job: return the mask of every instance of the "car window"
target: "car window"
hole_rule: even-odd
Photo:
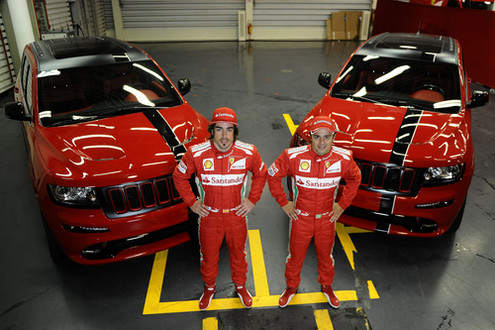
[[[40,73],[38,77],[40,86],[38,94],[41,121],[44,126],[65,125],[76,122],[92,120],[111,116],[122,115],[137,111],[142,111],[149,107],[171,107],[181,104],[182,100],[169,81],[151,61],[132,63],[120,63],[111,65],[73,68]]]
[[[20,79],[21,84],[22,94],[24,98],[26,115],[31,116],[32,112],[32,85],[31,66],[28,59],[24,54],[21,66],[21,75]]]
[[[450,113],[455,113],[459,111],[461,103],[460,98],[460,91],[459,72],[457,66],[453,64],[421,61],[373,56],[355,55],[337,79],[336,84],[332,90],[331,95],[335,97],[356,99],[362,101],[378,102],[388,104],[414,107],[434,111]]]

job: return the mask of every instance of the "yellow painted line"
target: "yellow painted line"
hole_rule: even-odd
[[[298,126],[294,124],[289,114],[283,114],[283,116],[285,120],[290,131],[291,135],[293,135],[296,130]]]
[[[380,298],[374,285],[372,281],[370,280],[368,280],[368,287],[370,299],[378,299]]]
[[[355,251],[357,254],[357,251],[351,239],[349,234],[346,230],[346,227],[342,224],[338,222],[337,221],[336,227],[337,235],[343,247],[345,253],[352,269],[355,270],[354,259],[354,255]]]
[[[198,299],[183,301],[178,301],[160,302],[160,299],[168,254],[168,250],[156,253],[153,265],[143,312],[143,314],[159,314],[189,312],[195,312],[199,311]],[[260,239],[259,230],[249,230],[250,248],[253,265],[253,273],[257,273],[254,281],[256,294],[253,298],[253,307],[273,307],[278,306],[279,295],[269,295],[269,290],[266,276],[266,272]],[[208,310],[242,309],[245,308],[240,301],[237,297],[234,298],[213,298]],[[328,302],[322,292],[314,293],[297,293],[289,304],[296,305],[320,303]],[[356,291],[351,290],[334,291],[341,301],[357,301],[358,299]]]
[[[364,233],[372,233],[373,231],[368,230],[351,226],[346,226],[345,228],[347,232],[347,233],[351,234]]]
[[[289,305],[300,305],[304,304],[325,303],[329,304],[328,301],[322,292],[315,292],[311,293],[297,293],[290,302]],[[357,294],[355,290],[341,290],[337,291],[334,291],[336,295],[340,301],[357,301],[358,299]],[[278,298],[277,300],[277,306],[278,304]]]
[[[371,327],[367,318],[367,316],[364,312],[363,308],[361,307],[357,307],[356,310],[357,314],[362,317],[362,318],[365,322],[365,326],[367,330],[370,330],[371,328]]]
[[[217,330],[218,328],[218,319],[215,317],[211,317],[203,319],[202,325],[202,329],[205,330]]]
[[[314,311],[315,319],[317,325],[317,329],[320,330],[333,330],[334,328],[329,315],[328,310],[324,309],[322,310],[316,310]]]
[[[256,292],[255,293],[256,296],[269,296],[269,289],[266,270],[262,248],[260,234],[260,230],[249,230],[249,242],[251,255],[252,273],[253,271],[254,284]]]
[[[145,303],[143,311],[143,314],[156,314],[158,310],[162,288],[166,265],[168,254],[168,250],[164,250],[166,251],[161,251],[155,254],[154,261],[147,292]]]

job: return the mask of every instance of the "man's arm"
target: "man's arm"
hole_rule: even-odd
[[[347,162],[347,166],[345,168],[343,173],[343,177],[345,180],[346,184],[344,187],[339,203],[340,207],[345,210],[346,208],[350,206],[352,201],[356,195],[361,182],[361,173],[359,168],[353,159],[351,154],[351,160]]]
[[[261,158],[256,148],[254,148],[253,152],[252,161],[252,165],[249,170],[252,172],[250,192],[248,198],[244,198],[240,205],[235,208],[237,215],[242,216],[246,216],[254,207],[261,197],[262,192],[266,182],[266,175],[267,171],[266,167]]]
[[[269,188],[272,195],[276,200],[277,202],[282,208],[289,203],[286,194],[282,185],[282,179],[288,175],[290,175],[290,166],[288,158],[286,155],[285,150],[273,163],[268,170],[268,174],[267,179]]]
[[[181,197],[188,206],[192,209],[192,207],[196,201],[196,197],[193,192],[189,182],[189,180],[194,173],[196,173],[196,169],[192,154],[188,149],[179,163],[174,170],[173,175],[174,184]]]

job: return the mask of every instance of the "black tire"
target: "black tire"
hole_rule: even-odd
[[[45,232],[46,237],[50,255],[52,259],[55,263],[60,263],[66,259],[67,259],[66,255],[65,254],[62,250],[56,239],[43,216],[44,215],[41,215]]]
[[[460,227],[462,220],[465,207],[466,203],[466,200],[465,200],[461,208],[451,225],[447,232],[449,234],[455,233]]]

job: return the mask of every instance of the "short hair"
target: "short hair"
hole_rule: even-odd
[[[210,124],[208,127],[208,132],[210,133],[209,140],[213,140],[214,133],[214,129],[216,125],[216,123],[214,124]],[[236,141],[239,134],[239,130],[238,126],[233,125],[234,133],[234,141]]]

